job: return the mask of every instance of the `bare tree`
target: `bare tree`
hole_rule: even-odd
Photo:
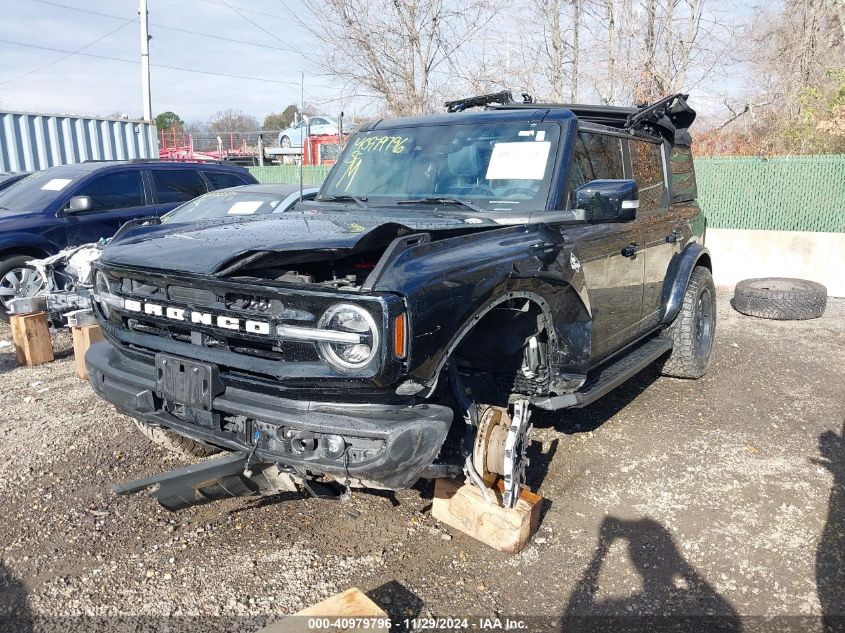
[[[475,44],[478,37],[495,17],[501,0],[304,0],[305,5],[314,16],[314,20],[303,21],[303,25],[323,44],[323,54],[317,63],[326,74],[356,88],[361,87],[383,99],[386,109],[397,115],[417,114],[436,108],[435,96],[445,94],[444,85],[448,80],[447,70],[457,62],[459,51],[471,44]]]
[[[259,123],[255,117],[239,110],[233,109],[229,109],[224,111],[220,111],[214,114],[208,121],[208,128],[210,133],[215,135],[243,132],[247,132],[256,131],[259,127]]]

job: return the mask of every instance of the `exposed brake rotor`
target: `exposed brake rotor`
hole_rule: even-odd
[[[530,428],[529,420],[530,414],[527,401],[519,401],[514,406],[514,415],[512,419],[505,408],[490,406],[481,406],[479,413],[479,420],[473,452],[473,463],[477,471],[488,485],[492,485],[500,474],[504,481],[504,491],[503,502],[506,507],[514,507],[519,497],[520,485],[525,481],[525,471],[529,461],[526,455]]]
[[[482,405],[479,409],[479,421],[474,444],[473,463],[478,473],[488,485],[492,485],[498,476],[504,474],[504,455],[507,432],[511,424],[511,419],[506,409],[494,406]]]

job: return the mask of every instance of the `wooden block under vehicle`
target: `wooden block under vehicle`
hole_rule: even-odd
[[[523,487],[515,508],[505,508],[502,504],[501,487],[491,490],[496,496],[497,503],[486,503],[481,492],[475,485],[450,479],[437,479],[432,506],[432,516],[453,528],[457,529],[502,552],[515,554],[522,550],[538,528],[542,497]]]
[[[389,631],[388,614],[360,590],[354,587],[285,618],[268,625],[257,633],[313,633],[319,631]]]
[[[71,327],[73,338],[74,352],[77,376],[83,380],[87,380],[88,376],[84,358],[85,354],[92,344],[102,341],[103,337],[100,327],[97,325],[84,325]]]
[[[48,316],[46,311],[22,315],[10,315],[10,321],[13,342],[16,352],[18,361],[21,365],[32,366],[43,364],[54,360],[52,345],[48,324]]]

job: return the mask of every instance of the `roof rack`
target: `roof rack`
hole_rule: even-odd
[[[565,109],[569,110],[581,120],[630,131],[637,130],[667,138],[677,144],[691,144],[688,129],[696,118],[696,113],[687,103],[688,94],[676,93],[649,104],[633,107],[605,106],[601,105],[538,103],[526,104],[512,103],[491,106],[496,109],[538,108]]]
[[[529,93],[521,93],[523,100],[522,102],[515,101],[510,90],[504,90],[496,93],[475,96],[447,102],[444,104],[448,113],[460,112],[470,108],[477,107],[488,106],[494,104],[508,105],[519,104],[530,104],[534,103],[534,99]]]

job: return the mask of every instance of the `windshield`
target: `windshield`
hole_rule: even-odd
[[[319,200],[342,199],[352,197],[367,201],[368,206],[391,205],[401,201],[427,203],[447,200],[468,202],[482,211],[507,211],[545,208],[559,135],[559,127],[553,123],[530,124],[526,122],[492,122],[481,124],[456,124],[376,130],[357,134],[348,145],[320,192]]]
[[[85,176],[87,172],[76,172],[64,170],[57,174],[54,170],[35,172],[8,188],[0,191],[0,210],[20,212],[36,212],[43,211],[51,202],[71,185]]]
[[[162,217],[162,223],[185,223],[203,220],[227,218],[242,218],[246,216],[264,215],[285,210],[279,207],[283,201],[287,198],[288,194],[259,193],[234,189],[212,192],[201,196],[179,207]]]

